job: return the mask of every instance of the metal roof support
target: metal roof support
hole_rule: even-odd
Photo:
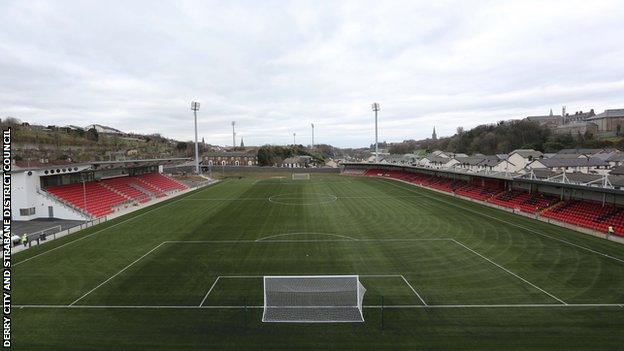
[[[608,175],[604,175],[603,177],[585,183],[581,183],[581,185],[589,185],[593,184],[600,183],[600,186],[604,188],[614,188],[611,183],[608,177]]]
[[[561,174],[544,179],[547,181],[555,181],[566,184],[571,184],[571,183],[567,177],[565,172],[561,173]],[[533,179],[535,178],[530,178]]]

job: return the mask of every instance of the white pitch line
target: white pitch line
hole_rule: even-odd
[[[624,304],[453,304],[445,305],[440,305],[384,305],[383,308],[410,309],[408,308],[443,309],[447,308],[451,309],[458,308],[520,308],[575,308],[611,308],[615,307],[624,308]],[[377,305],[364,305],[363,308],[380,308],[383,306]]]
[[[460,304],[438,305],[384,305],[383,308],[404,309],[441,309],[496,308],[615,308],[624,308],[624,304],[612,304],[588,303],[586,304],[485,304]],[[220,305],[195,306],[187,305],[12,305],[11,307],[15,309],[21,309],[25,308],[30,309],[235,309],[252,308],[261,309],[265,306],[257,305]],[[364,305],[363,308],[374,309],[378,309],[383,307],[379,305]]]
[[[196,189],[180,195],[182,197],[161,206],[159,206],[151,209],[145,212],[135,215],[120,222],[114,224],[90,234],[83,236],[56,247],[40,253],[36,255],[32,256],[28,258],[12,264],[13,268],[14,267],[38,257],[61,248],[67,245],[74,243],[115,227],[127,222],[141,217],[156,210],[166,207],[186,199],[186,195],[193,193],[198,190],[202,190],[206,188]],[[154,206],[160,204],[158,203],[154,204],[148,207]],[[215,183],[216,184],[220,184],[223,182]]]
[[[558,241],[599,255],[619,262],[624,263],[624,259],[618,258],[582,245],[577,244],[539,232],[533,229],[517,224],[513,223],[497,217],[493,216],[450,202],[444,200],[433,196],[428,195],[424,195],[424,196],[437,201],[451,205],[482,216],[502,222],[515,227],[523,229],[532,233]],[[404,190],[412,192],[416,192],[412,189],[402,187],[391,182],[385,181],[381,179],[384,183],[389,184]],[[431,191],[434,191],[425,187],[421,188]],[[409,185],[414,185],[410,183]],[[483,206],[487,206],[482,204],[481,204]]]
[[[215,280],[210,288],[198,306],[199,307],[201,307],[207,298],[208,296],[216,285],[219,280],[221,277],[222,276],[218,276]]]
[[[421,301],[426,307],[428,305],[425,301],[421,296],[413,287],[407,280],[403,275],[400,275],[400,276],[403,280],[410,288],[414,293]]]
[[[405,238],[387,239],[379,238],[381,239],[369,238],[357,239],[323,239],[301,240],[248,240],[171,240],[165,241],[162,243],[181,244],[199,244],[203,243],[207,244],[212,243],[254,243],[258,244],[269,243],[287,243],[304,242],[302,243],[311,242],[350,242],[354,243],[359,242],[409,242],[432,241],[453,241],[453,238]]]
[[[452,240],[454,242],[475,254],[508,273],[509,274],[515,277],[537,289],[565,305],[567,305],[567,303],[561,299],[543,289],[523,278],[517,274],[502,266],[481,254],[474,250],[457,240]]]
[[[275,199],[271,199],[276,196],[271,196],[269,197],[256,197],[224,198],[186,198],[182,201],[268,201],[281,203]],[[372,200],[379,199],[412,198],[423,198],[427,196],[421,195],[408,195],[386,196],[338,196],[330,194],[326,194],[331,197],[331,201],[339,200],[344,199],[348,200],[351,199],[368,199]],[[304,200],[300,197],[292,198],[285,197],[280,200]]]
[[[313,235],[317,235],[328,236],[337,237],[343,239],[347,239],[353,241],[358,241],[358,239],[350,236],[335,234],[331,233],[311,232],[297,232],[293,233],[286,233],[267,236],[256,239],[255,241],[265,241],[268,239],[288,236],[292,236]]]
[[[69,306],[72,306],[79,301],[85,297],[117,276],[136,263],[157,249],[165,243],[166,242],[162,242],[156,246],[140,257],[132,262],[116,273],[98,285],[94,288],[90,290],[86,293],[77,299],[72,302]]]

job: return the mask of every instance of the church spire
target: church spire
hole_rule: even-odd
[[[437,135],[436,133],[435,126],[433,127],[432,140],[437,140]]]

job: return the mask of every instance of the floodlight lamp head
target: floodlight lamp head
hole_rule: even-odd
[[[373,103],[372,106],[372,110],[374,111],[378,111],[380,110],[380,106],[379,103]]]
[[[198,102],[191,102],[191,108],[194,112],[195,111],[199,110],[200,106],[200,103]]]

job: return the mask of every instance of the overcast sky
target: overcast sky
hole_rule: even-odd
[[[310,143],[310,122],[316,124],[316,142],[343,146],[366,146],[374,140],[372,102],[380,102],[380,140],[395,141],[426,138],[435,124],[439,135],[451,135],[459,125],[469,128],[479,124],[561,110],[563,104],[571,111],[595,109],[597,113],[609,108],[624,108],[624,1],[459,1],[455,2],[379,1],[173,1],[0,1],[0,117],[12,116],[30,122],[61,125],[102,123],[128,132],[157,133],[187,141],[194,135],[190,101],[200,101],[199,134],[212,144],[231,144],[231,120],[247,145],[290,143],[295,131],[298,143]]]

